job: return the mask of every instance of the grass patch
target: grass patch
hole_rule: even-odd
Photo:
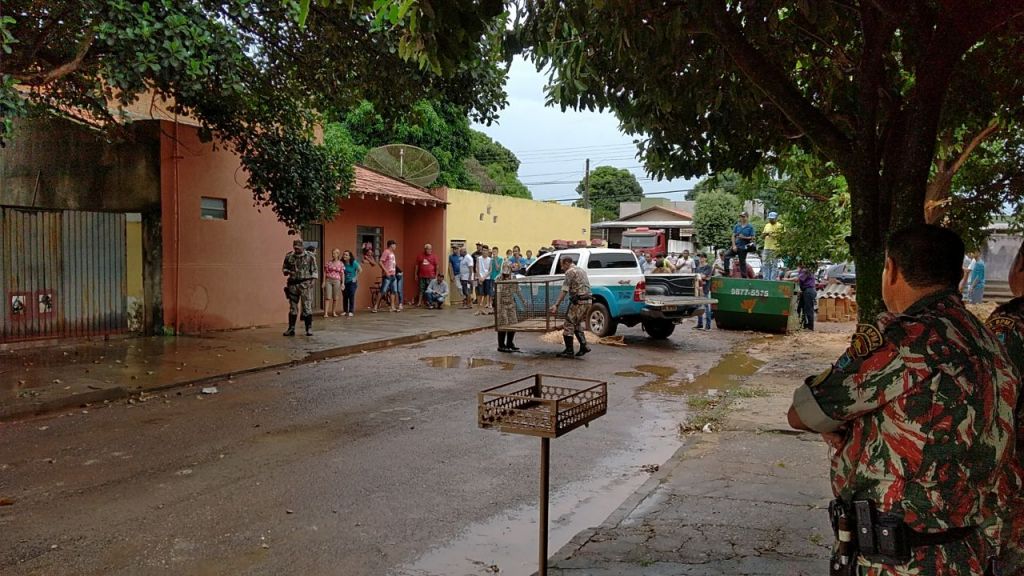
[[[769,392],[760,388],[739,388],[718,393],[713,396],[706,394],[687,397],[687,403],[692,412],[684,423],[679,425],[680,433],[686,433],[702,431],[709,423],[713,429],[719,428],[733,402],[740,398],[752,398],[769,396]]]

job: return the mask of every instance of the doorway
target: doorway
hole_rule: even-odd
[[[325,263],[323,260],[324,255],[322,250],[323,242],[323,224],[309,224],[302,228],[301,236],[306,250],[312,253],[316,258],[318,269],[318,278],[314,283],[312,301],[314,313],[322,313],[323,309],[323,301],[322,278]]]

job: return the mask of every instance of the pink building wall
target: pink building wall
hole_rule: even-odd
[[[195,127],[178,124],[176,151],[174,143],[174,122],[161,122],[161,194],[163,239],[163,289],[164,325],[186,333],[280,323],[287,314],[287,304],[282,291],[281,263],[294,238],[269,209],[256,210],[251,193],[245,188],[246,176],[236,156],[222,147],[215,151],[212,144],[200,142]],[[227,220],[203,220],[200,215],[200,201],[202,196],[227,199]]]
[[[256,209],[238,158],[231,152],[199,141],[195,127],[178,124],[176,148],[174,122],[161,122],[161,221],[163,229],[163,325],[187,333],[285,323],[288,307],[282,291],[285,282],[280,266],[294,238],[269,208]],[[442,266],[447,252],[444,248],[444,208],[402,203],[399,199],[377,200],[353,197],[340,200],[340,213],[331,221],[323,223],[324,242],[318,258],[329,257],[332,249],[350,250],[359,257],[356,228],[360,226],[383,228],[383,243],[392,238],[399,243],[399,263],[405,273],[405,298],[410,301],[415,297],[414,261],[426,241],[432,243]],[[370,287],[380,280],[380,266],[363,265],[356,302],[357,310],[365,310],[370,302]],[[203,196],[227,199],[227,220],[201,219],[200,201]]]

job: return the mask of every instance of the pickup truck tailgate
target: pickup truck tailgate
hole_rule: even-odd
[[[708,304],[716,304],[718,300],[711,298],[704,298],[681,296],[647,296],[644,301],[646,307],[666,312],[674,311],[685,307],[700,306]]]

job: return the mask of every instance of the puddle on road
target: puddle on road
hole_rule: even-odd
[[[476,368],[490,366],[499,366],[503,370],[510,370],[516,365],[513,363],[493,360],[485,358],[480,358],[472,357],[464,359],[460,356],[448,355],[450,356],[425,357],[420,359],[430,367],[435,368],[447,369],[462,368]]]
[[[710,389],[718,389],[723,390],[734,389],[744,382],[747,378],[757,372],[764,362],[750,356],[744,352],[732,352],[722,357],[720,361],[706,373],[700,375],[685,386],[691,391],[706,391]]]
[[[643,377],[646,375],[642,372],[636,371],[623,371],[613,373],[617,376],[629,378],[636,378]]]
[[[639,365],[635,367],[637,371],[653,376],[652,380],[639,388],[639,391],[678,395],[682,395],[713,390],[729,390],[737,388],[763,365],[763,361],[753,358],[745,352],[732,352],[722,357],[715,366],[703,374],[697,375],[690,373],[680,375],[676,369],[668,366],[650,365]]]

